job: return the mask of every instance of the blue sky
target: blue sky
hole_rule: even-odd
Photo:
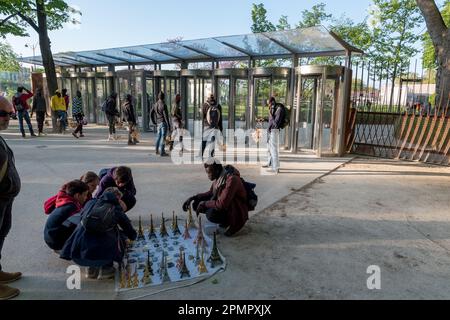
[[[276,23],[281,15],[287,15],[290,23],[294,26],[300,19],[301,12],[306,9],[310,9],[313,5],[322,2],[326,3],[327,11],[338,17],[344,14],[356,21],[360,21],[367,16],[367,9],[371,4],[371,0],[261,0],[257,1],[253,0],[194,0],[190,1],[170,0],[159,1],[149,0],[70,0],[66,2],[82,10],[81,25],[77,27],[67,27],[61,30],[50,33],[53,52],[74,51],[97,49],[162,42],[178,37],[182,37],[187,40],[208,37],[249,33],[251,25],[251,11],[252,3],[264,3],[271,21]],[[24,56],[32,56],[33,52],[31,48],[26,48],[24,44],[34,45],[39,41],[35,32],[30,31],[31,38],[17,38],[7,37],[8,41],[16,52]],[[39,55],[38,47],[35,55]]]

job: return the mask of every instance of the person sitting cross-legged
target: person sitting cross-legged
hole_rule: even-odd
[[[224,235],[231,236],[240,231],[248,219],[248,215],[247,192],[241,179],[239,171],[230,165],[225,167],[216,160],[212,161],[204,164],[205,170],[208,177],[213,183],[209,191],[205,193],[199,194],[189,198],[183,205],[183,210],[186,212],[191,204],[197,215],[201,213],[206,214],[207,219],[211,222],[216,224],[225,229]]]
[[[101,280],[114,277],[114,272],[113,263],[122,261],[125,252],[127,239],[134,241],[137,237],[137,233],[124,211],[120,201],[122,194],[117,188],[107,188],[100,198],[89,201],[83,210],[80,214],[80,218],[81,222],[72,235],[67,241],[62,249],[61,258],[67,260],[71,260],[81,266],[88,267],[88,278]]]

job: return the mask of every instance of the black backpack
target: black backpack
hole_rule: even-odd
[[[276,111],[278,108],[282,108],[282,115],[280,121],[280,129],[284,129],[289,126],[291,121],[290,117],[291,117],[290,109],[287,108],[287,107],[280,103],[277,103],[276,107]]]
[[[114,229],[116,225],[115,220],[115,211],[116,207],[115,204],[101,198],[92,200],[92,203],[85,213],[82,215],[81,223],[86,230],[86,231],[94,233],[104,233],[110,231]]]
[[[258,201],[258,197],[254,191],[255,187],[256,189],[256,184],[248,182],[246,182],[242,177],[241,180],[247,193],[247,203],[249,211],[254,211],[256,208]]]
[[[212,128],[217,129],[219,128],[219,124],[221,117],[221,113],[218,105],[211,105],[208,103],[207,102],[208,108],[206,117],[207,121],[207,122],[211,129]]]

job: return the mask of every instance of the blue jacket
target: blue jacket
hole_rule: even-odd
[[[69,203],[65,205],[57,208],[49,216],[44,229],[44,239],[46,243],[51,249],[56,250],[61,250],[67,240],[72,234],[76,227],[77,226],[72,224],[68,225],[63,223],[70,218],[77,209],[76,205],[73,203]]]
[[[133,227],[129,219],[121,207],[115,195],[111,193],[105,193],[100,200],[110,202],[115,205],[115,223],[116,227],[112,230],[104,233],[93,233],[87,232],[83,225],[79,224],[75,231],[65,244],[61,253],[61,259],[70,260],[81,266],[90,267],[100,267],[112,264],[114,261],[119,262],[122,260],[125,250],[123,239],[125,237],[134,241],[137,237],[137,233]],[[96,201],[100,199],[93,199],[85,207],[87,211],[92,205]],[[117,228],[120,227],[122,231]]]

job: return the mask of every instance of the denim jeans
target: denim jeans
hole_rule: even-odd
[[[166,123],[162,123],[158,125],[158,137],[156,145],[156,150],[160,152],[160,154],[164,154],[165,152],[165,139],[167,135],[167,125]]]
[[[0,263],[1,261],[1,254],[4,242],[5,239],[9,232],[11,228],[12,222],[12,206],[14,199],[15,198],[10,198],[12,199],[0,199]],[[2,270],[1,263],[0,265],[0,271]]]
[[[57,117],[60,121],[60,130],[66,130],[67,122],[67,113],[64,111],[56,111]]]
[[[279,141],[280,131],[278,130],[272,130],[268,135],[268,161],[267,165],[270,167],[271,166],[273,170],[277,170],[280,169],[279,152]]]
[[[27,110],[23,110],[18,112],[19,128],[23,136],[25,135],[24,124],[23,126],[23,122],[24,118],[28,126],[31,135],[32,134],[34,133],[31,122],[29,114]]]

